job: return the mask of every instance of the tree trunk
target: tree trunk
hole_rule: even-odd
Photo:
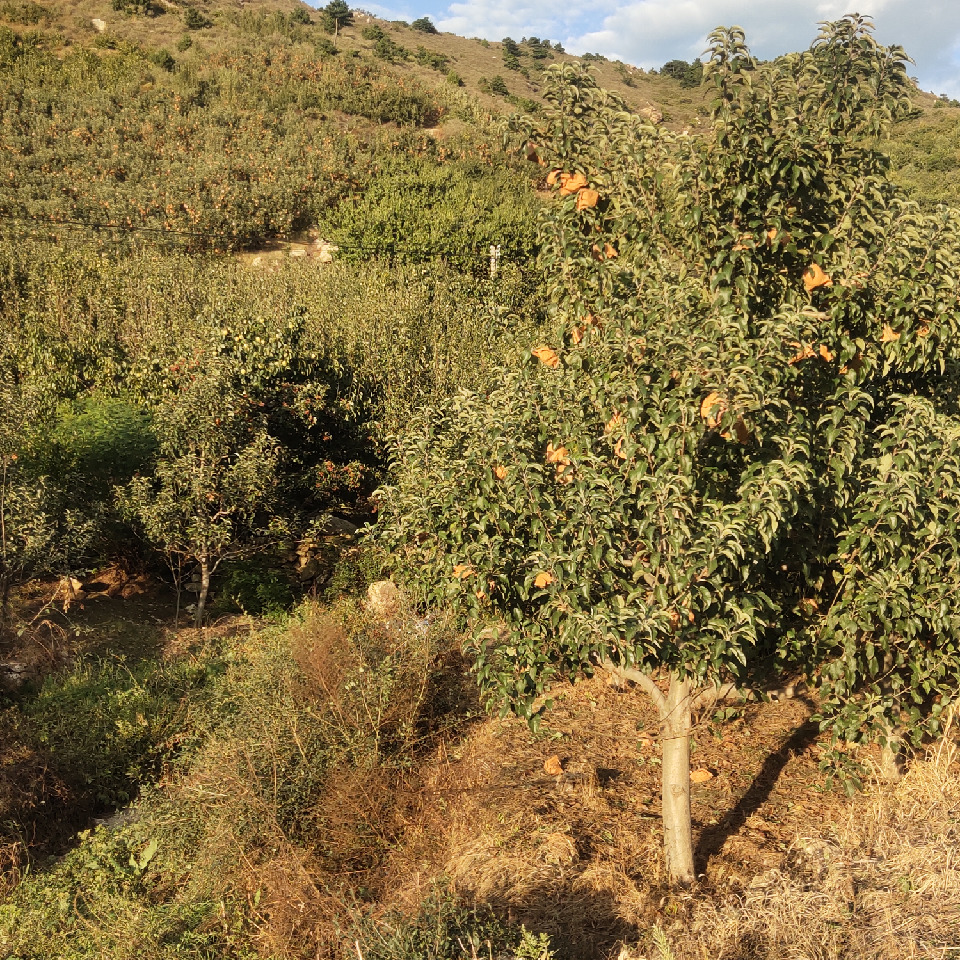
[[[895,728],[892,724],[887,726],[885,742],[881,749],[880,776],[887,783],[897,783],[903,775],[903,760],[902,743]]]
[[[690,784],[691,687],[689,679],[681,679],[675,674],[671,674],[669,691],[661,708],[662,782],[662,818],[664,833],[664,851],[670,883],[687,886],[695,881],[693,855]]]
[[[211,572],[208,557],[203,555],[200,559],[201,580],[200,583],[200,591],[198,597],[196,608],[195,621],[197,627],[201,626],[203,618],[210,585]]]

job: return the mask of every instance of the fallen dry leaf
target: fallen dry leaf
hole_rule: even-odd
[[[508,474],[507,469],[501,465],[497,465],[494,470],[494,474],[498,480],[505,480]]]
[[[462,580],[474,574],[474,570],[470,565],[464,564],[456,564],[453,570],[454,577]]]
[[[569,464],[569,450],[564,446],[554,447],[553,443],[548,443],[546,453],[546,459],[548,463],[552,463]]]
[[[563,772],[563,767],[559,757],[557,755],[553,755],[544,762],[544,771],[551,776],[560,776]]]
[[[691,783],[697,784],[701,784],[713,779],[714,775],[710,770],[703,768],[704,769],[692,770],[690,776]]]
[[[534,584],[536,588],[543,588],[549,585],[555,581],[555,579],[551,573],[547,572],[541,572],[534,578]]]

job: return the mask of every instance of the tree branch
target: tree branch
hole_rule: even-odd
[[[661,715],[666,707],[666,697],[650,676],[635,668],[620,666],[605,658],[598,663],[604,670],[622,679],[635,683],[642,688],[653,701]]]
[[[718,702],[737,692],[737,688],[735,682],[730,682],[702,690],[693,696],[691,703],[691,709],[696,710],[707,709],[711,708]]]

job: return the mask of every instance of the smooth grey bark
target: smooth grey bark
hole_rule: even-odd
[[[692,725],[692,704],[690,680],[671,673],[669,690],[661,709],[662,787],[662,818],[664,834],[664,848],[668,875],[671,883],[689,887],[695,881],[692,834],[690,774],[690,740]]]
[[[195,622],[197,627],[202,625],[203,618],[210,585],[211,574],[211,570],[208,556],[205,555],[200,558],[201,577],[200,586],[200,590],[196,607]]]

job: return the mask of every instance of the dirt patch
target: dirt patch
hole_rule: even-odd
[[[663,865],[660,814],[660,772],[656,711],[637,690],[619,690],[599,678],[552,692],[556,705],[536,738],[519,719],[488,721],[457,744],[449,742],[434,763],[422,771],[419,815],[391,860],[393,901],[415,905],[438,877],[448,877],[460,894],[530,928],[550,933],[562,956],[575,960],[602,957],[689,909],[695,895],[678,895],[667,888]],[[703,717],[694,736],[693,768],[704,773],[704,782],[693,785],[693,817],[700,885],[695,897],[711,899],[743,896],[757,877],[780,866],[800,838],[820,834],[848,821],[853,802],[840,792],[825,792],[818,767],[820,746],[810,718],[814,704],[801,700],[745,705],[737,719],[719,725]]]

